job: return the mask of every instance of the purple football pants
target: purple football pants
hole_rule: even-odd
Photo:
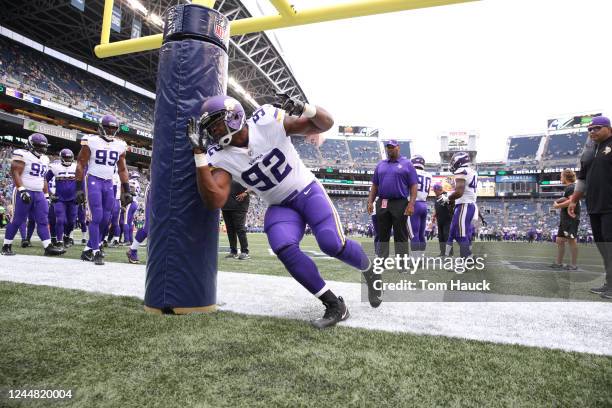
[[[103,240],[108,234],[108,242],[115,236],[120,236],[119,227],[120,229],[119,222],[119,215],[121,207],[120,204],[120,200],[115,199],[114,202],[109,223],[101,225],[100,235]]]
[[[65,235],[69,235],[73,228],[77,215],[77,204],[73,201],[57,201],[53,206],[55,213],[55,217],[56,221],[55,230],[56,236],[58,240],[62,240]]]
[[[365,270],[369,264],[369,260],[363,248],[356,242],[345,238],[338,214],[324,189],[317,181],[314,181],[303,190],[286,203],[270,206],[265,214],[264,227],[271,248],[294,278],[311,293],[318,297],[328,290],[325,283],[312,259],[299,249],[299,244],[304,235],[306,223],[310,226],[320,248],[324,253],[342,261],[360,270]]]
[[[413,215],[408,218],[408,231],[411,242],[411,251],[424,251],[426,247],[425,229],[427,220],[427,203],[424,201],[415,201],[415,209]]]
[[[124,240],[126,242],[132,242],[133,238],[133,223],[135,214],[138,208],[138,202],[135,200],[128,205],[126,212],[125,223],[123,226]]]
[[[13,194],[14,213],[13,218],[6,228],[5,239],[13,240],[21,225],[25,222],[28,217],[32,219],[36,222],[37,231],[38,235],[42,241],[49,240],[50,236],[48,224],[48,203],[43,192],[39,192],[29,191],[31,198],[31,202],[26,204],[22,201],[21,196],[17,193],[17,189],[14,189]]]
[[[80,225],[80,228],[83,234],[87,231],[87,224],[85,207],[82,205],[78,205],[77,212],[77,218]]]
[[[89,228],[89,241],[87,246],[95,251],[99,249],[100,239],[100,226],[109,223],[111,214],[113,208],[114,196],[112,179],[106,180],[89,174],[86,176],[87,196],[87,202],[91,216]]]
[[[470,245],[470,240],[472,233],[472,221],[475,214],[475,204],[471,203],[462,203],[455,206],[453,217],[451,224],[448,241],[447,242],[447,256],[449,252],[449,246],[452,246],[453,241],[457,241],[460,247],[460,257],[466,257],[471,254]]]

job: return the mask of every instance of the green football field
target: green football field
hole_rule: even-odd
[[[0,406],[164,407],[215,406],[535,406],[600,407],[612,406],[612,357],[426,335],[373,331],[340,326],[320,333],[301,321],[219,312],[211,315],[161,316],[142,313],[142,299],[87,293],[83,291],[0,282],[0,329],[0,385],[3,395]],[[581,274],[546,270],[556,250],[552,244],[497,243],[485,247],[491,264],[486,276],[497,278],[499,293],[582,297],[589,300],[600,300],[583,289],[601,282],[601,269],[595,247],[580,247]],[[220,249],[219,270],[287,276],[287,272],[270,252],[264,235],[249,235],[252,259],[245,261],[223,259],[224,247]],[[356,283],[360,275],[320,254],[312,237],[305,237],[303,248],[310,252],[325,278]],[[6,399],[6,389],[73,389],[72,400],[18,402]],[[125,248],[107,249],[107,261],[126,262]],[[34,248],[21,249],[17,240],[14,246],[19,254],[41,255],[40,243],[34,243]],[[78,258],[82,246],[69,249],[66,257]],[[551,282],[567,285],[563,292],[551,290]],[[146,251],[140,250],[142,260]]]

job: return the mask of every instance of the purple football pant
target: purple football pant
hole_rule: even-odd
[[[338,214],[324,189],[318,182],[314,181],[287,203],[282,205],[273,205],[267,209],[264,222],[264,230],[267,235],[270,246],[292,276],[311,293],[318,297],[327,291],[327,287],[316,266],[310,257],[300,250],[299,244],[304,235],[306,223],[310,226],[320,248],[324,253],[342,261],[360,270],[368,269],[369,260],[363,248],[356,242],[345,238]]]
[[[138,208],[138,204],[136,200],[134,200],[128,206],[126,210],[126,217],[125,223],[123,226],[124,237],[124,241],[128,242],[132,242],[133,238],[133,226],[134,216]]]
[[[89,228],[89,241],[87,246],[95,251],[99,249],[101,225],[109,223],[114,201],[113,183],[111,179],[107,180],[91,175],[86,175],[87,198],[87,202],[91,216]]]
[[[475,204],[471,203],[462,203],[455,206],[453,217],[451,224],[448,241],[447,242],[447,256],[449,253],[449,247],[452,247],[453,241],[458,241],[460,248],[460,256],[465,257],[471,255],[470,244],[470,239],[472,232],[472,221],[475,214]]]
[[[29,191],[31,198],[31,202],[26,204],[22,200],[16,189],[14,189],[13,196],[14,213],[12,221],[6,227],[5,239],[9,240],[13,240],[21,225],[25,222],[28,217],[36,222],[37,231],[38,235],[42,241],[50,240],[50,236],[48,224],[48,203],[43,192],[39,192]]]
[[[53,238],[56,238],[56,216],[55,211],[54,204],[50,205],[49,204],[48,219],[49,228],[50,232],[50,236]],[[61,240],[61,235],[60,238]]]
[[[65,235],[69,235],[73,228],[76,219],[77,213],[77,204],[73,201],[59,201],[54,204],[53,208],[54,207],[56,222],[55,232],[58,240],[62,240]]]
[[[411,239],[411,249],[414,251],[424,251],[426,248],[426,242],[425,231],[427,219],[427,203],[424,201],[415,201],[415,209],[413,215],[409,217],[407,226],[410,239]]]
[[[30,241],[33,235],[36,225],[34,218],[29,217],[27,221],[26,228],[26,240]]]
[[[111,214],[109,239],[120,236],[120,229],[119,218],[121,207],[120,200],[115,199],[113,209]]]

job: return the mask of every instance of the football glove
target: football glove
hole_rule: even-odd
[[[437,201],[442,204],[447,204],[449,203],[449,199],[447,195],[446,194],[442,194],[438,197]]]
[[[305,104],[297,99],[291,97],[285,93],[276,93],[276,97],[277,99],[273,106],[281,109],[287,112],[291,116],[301,116],[304,112]]]
[[[121,205],[124,207],[133,202],[133,198],[132,194],[130,190],[129,183],[122,183],[122,189],[123,191],[121,195]]]
[[[31,201],[31,196],[29,192],[24,189],[20,191],[20,197],[22,201],[26,204],[29,204]]]
[[[53,204],[59,201],[59,197],[55,194],[51,194],[49,198],[49,202],[52,204]]]
[[[206,152],[208,143],[208,139],[203,137],[202,132],[200,132],[200,128],[199,121],[193,117],[188,120],[187,129],[187,136],[191,144],[193,149],[197,148],[202,150]]]

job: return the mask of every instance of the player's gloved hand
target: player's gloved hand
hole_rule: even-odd
[[[133,199],[133,198],[132,194],[130,190],[129,183],[122,183],[122,191],[120,200],[123,207],[127,206],[128,204],[132,203]]]
[[[20,196],[21,200],[26,204],[29,204],[31,201],[31,196],[29,192],[24,189],[26,188],[22,187],[19,187],[18,189]]]
[[[442,204],[447,204],[449,203],[449,199],[447,195],[446,194],[442,194],[438,197],[437,201]]]
[[[304,112],[305,104],[297,99],[291,97],[285,93],[276,93],[276,101],[273,106],[285,110],[289,115],[294,116],[301,116]]]
[[[49,198],[50,203],[53,204],[59,201],[59,197],[55,194],[51,194]]]
[[[203,137],[202,133],[200,130],[200,126],[199,122],[197,118],[192,117],[188,120],[187,129],[187,136],[191,144],[193,149],[199,149],[206,153],[207,148],[208,139]]]

